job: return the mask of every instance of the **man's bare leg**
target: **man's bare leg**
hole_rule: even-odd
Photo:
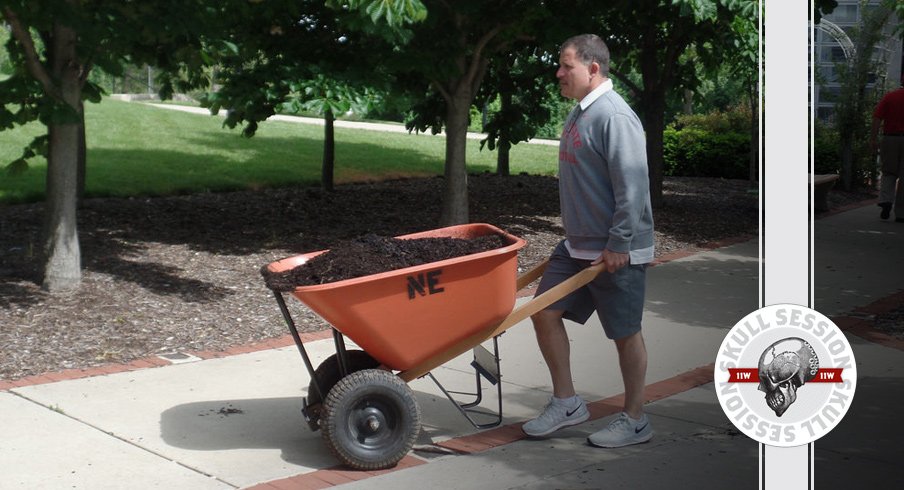
[[[550,372],[553,388],[553,395],[558,398],[568,398],[575,395],[575,390],[570,365],[570,344],[562,317],[563,313],[561,310],[542,310],[531,317],[534,327],[539,347]]]
[[[645,377],[647,365],[647,354],[641,331],[630,336],[615,341],[619,357],[619,363],[622,374],[625,391],[625,403],[624,410],[631,418],[638,419],[642,416],[642,408],[645,396]]]

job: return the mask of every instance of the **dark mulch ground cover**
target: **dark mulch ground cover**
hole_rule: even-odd
[[[507,243],[501,235],[491,235],[467,239],[447,237],[402,239],[377,235],[372,233],[355,239],[342,241],[334,245],[330,249],[291,269],[277,272],[272,271],[266,266],[262,267],[261,273],[267,286],[274,291],[290,292],[299,286],[309,286],[337,282],[469,255],[505,247]]]
[[[260,267],[285,257],[330,248],[338,243],[372,233],[389,237],[437,228],[442,187],[441,177],[338,186],[331,194],[315,188],[290,188],[153,198],[87,199],[79,211],[79,229],[84,271],[80,289],[68,295],[49,295],[40,289],[36,262],[43,208],[42,204],[0,206],[0,379],[13,379],[45,372],[131,360],[157,354],[184,351],[214,351],[284,335],[287,331],[272,295],[260,274]],[[747,182],[711,179],[667,178],[664,184],[665,202],[655,211],[657,255],[702,248],[726,239],[757,236],[759,200]],[[519,253],[519,267],[526,268],[545,258],[562,236],[556,178],[522,175],[503,178],[484,173],[469,177],[471,222],[488,222],[529,242]],[[319,331],[329,326],[295,300],[289,303],[301,331]],[[832,192],[833,207],[859,199]]]

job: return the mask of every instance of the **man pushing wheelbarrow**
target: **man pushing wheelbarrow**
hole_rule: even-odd
[[[589,412],[583,400],[576,394],[571,374],[569,344],[563,318],[583,324],[596,310],[607,336],[616,344],[625,391],[624,411],[604,429],[588,436],[588,443],[601,447],[617,447],[650,441],[654,432],[642,410],[647,359],[641,328],[645,289],[645,269],[654,257],[653,227],[644,131],[639,118],[615,91],[609,77],[609,50],[597,35],[586,34],[569,38],[561,47],[557,75],[562,95],[578,102],[566,120],[560,142],[559,163],[559,195],[566,238],[554,251],[538,288],[537,295],[589,266],[604,264],[605,270],[585,286],[532,316],[539,346],[552,378],[553,396],[538,417],[525,423],[522,429],[529,436],[546,436],[561,428],[578,424],[589,419]]]
[[[569,345],[562,318],[584,323],[595,310],[599,314],[607,336],[616,342],[626,393],[624,412],[605,429],[587,438],[592,445],[614,447],[649,441],[653,432],[641,410],[647,357],[640,328],[643,307],[645,267],[653,259],[653,234],[643,130],[636,115],[614,91],[608,77],[608,50],[598,36],[586,35],[570,39],[562,46],[558,76],[563,95],[580,101],[567,120],[560,145],[560,194],[566,237],[548,260],[517,278],[517,252],[526,242],[489,224],[462,225],[405,235],[398,239],[501,237],[500,248],[335,282],[294,288],[289,292],[331,324],[337,352],[314,369],[280,290],[273,292],[312,379],[302,411],[312,430],[321,430],[326,445],[341,462],[355,469],[374,470],[395,466],[412,447],[420,429],[420,410],[406,382],[429,375],[476,428],[497,425],[503,418],[497,337],[510,327],[530,317],[534,324],[540,349],[552,376],[554,395],[540,415],[522,426],[525,433],[536,438],[589,419],[587,406],[575,392],[570,372]],[[478,387],[475,402],[459,403],[429,372],[473,348]],[[494,423],[480,425],[470,418],[467,411],[481,402],[481,377],[498,386],[500,410]],[[329,251],[317,251],[274,262],[264,268],[265,276],[293,270]],[[536,296],[513,309],[516,293],[543,274]],[[351,339],[362,350],[345,348],[345,337]],[[492,338],[493,354],[479,344]]]

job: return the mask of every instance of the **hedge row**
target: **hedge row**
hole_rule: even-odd
[[[738,132],[716,132],[690,127],[679,129],[668,127],[664,133],[664,174],[670,176],[713,177],[731,179],[745,179],[749,177],[750,147],[750,134]]]
[[[664,174],[670,176],[711,177],[733,179],[747,179],[749,175],[750,132],[728,131],[717,131],[686,126],[679,129],[672,125],[664,131]],[[817,123],[814,142],[815,174],[835,173],[840,175],[842,164],[839,150],[840,142],[836,129]],[[877,165],[874,160],[875,156],[866,149],[867,141],[859,141],[854,153],[861,156],[853,163],[852,175],[855,182],[867,182],[875,178]]]

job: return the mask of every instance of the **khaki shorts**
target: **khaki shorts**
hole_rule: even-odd
[[[552,304],[546,309],[563,311],[563,318],[582,324],[596,311],[608,338],[615,340],[627,337],[641,330],[645,292],[646,264],[627,266],[611,274],[605,271],[601,273],[591,282]],[[563,241],[554,250],[535,294],[539,295],[589,266],[591,261],[571,258]]]

